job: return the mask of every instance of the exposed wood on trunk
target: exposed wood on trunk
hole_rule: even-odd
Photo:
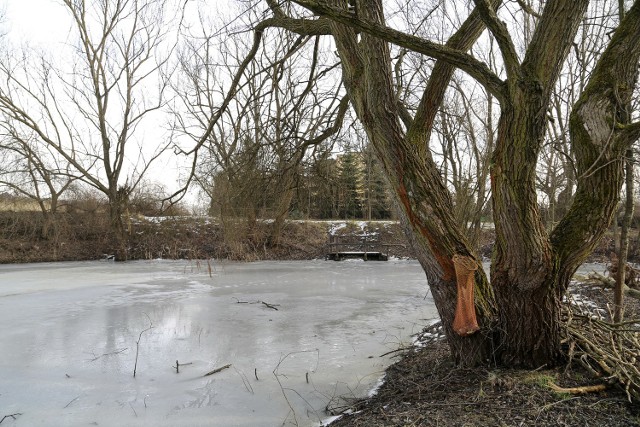
[[[466,336],[475,333],[479,328],[476,317],[474,299],[475,277],[474,279],[475,272],[479,267],[473,258],[467,256],[455,255],[452,260],[455,267],[457,286],[457,302],[454,321],[453,322],[453,328],[456,333],[461,336]]]

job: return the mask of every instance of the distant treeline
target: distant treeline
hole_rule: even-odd
[[[205,192],[210,198],[209,215],[216,217],[274,218],[284,210],[289,219],[392,219],[394,216],[388,183],[373,153],[369,150],[362,151],[349,151],[333,156],[326,154],[318,158],[310,158],[295,167],[295,171],[283,171],[273,164],[250,163],[238,166],[231,172],[224,171],[211,173],[211,180],[201,179],[199,183],[206,185]],[[283,184],[281,177],[286,174],[294,178]]]

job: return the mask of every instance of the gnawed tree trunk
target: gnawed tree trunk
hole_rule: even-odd
[[[508,78],[503,93],[497,93],[502,109],[491,174],[497,240],[491,275],[495,300],[483,274],[479,272],[476,305],[480,325],[488,332],[493,315],[497,314],[497,358],[506,364],[535,367],[556,363],[560,356],[560,302],[574,271],[593,247],[608,225],[620,186],[615,160],[589,174],[584,174],[599,157],[582,162],[574,207],[560,224],[551,240],[538,213],[535,185],[535,167],[545,132],[550,96],[588,1],[548,2],[521,65],[504,26],[498,20],[487,2],[478,1],[482,18],[497,39],[505,60]],[[360,43],[355,41],[355,31],[336,26],[333,32],[348,78],[347,86],[357,113],[388,172],[420,247],[419,257],[429,279],[434,299],[445,324],[451,324],[456,297],[451,259],[455,255],[472,255],[468,245],[451,218],[451,202],[426,147],[429,127],[423,125],[428,114],[419,109],[406,137],[399,123],[392,90],[387,46],[377,38],[362,33]],[[463,363],[481,362],[467,355],[476,353],[473,341],[490,334],[457,339],[449,329],[448,338],[457,359]],[[371,2],[355,2],[361,19],[383,23],[382,6],[372,7]],[[625,35],[626,51],[639,50],[632,43],[629,30],[638,32],[638,26],[628,18],[616,33]],[[448,80],[447,74],[435,68],[430,82]],[[600,203],[590,205],[587,213],[582,205],[586,192]],[[576,235],[564,234],[568,227],[581,229],[590,236]],[[614,80],[632,88],[634,84],[627,77],[617,76]],[[582,208],[581,214],[594,216],[587,220],[573,216],[577,207]],[[598,68],[611,69],[605,55]],[[593,92],[585,91],[584,99],[595,101]],[[604,188],[593,181],[596,176],[599,182],[613,183]],[[577,140],[574,144],[578,152],[583,142]],[[612,135],[609,126],[602,135]],[[421,106],[426,105],[428,87]]]
[[[393,81],[388,45],[377,37],[366,34],[357,35],[354,30],[339,24],[333,24],[332,30],[342,62],[345,84],[356,112],[389,178],[402,210],[402,215],[420,262],[426,272],[433,298],[444,325],[448,342],[458,363],[468,365],[484,363],[490,358],[492,347],[489,330],[495,314],[492,291],[480,263],[475,272],[475,312],[477,321],[483,333],[458,335],[453,328],[457,302],[456,279],[453,257],[457,255],[473,258],[472,250],[454,219],[451,199],[428,149],[428,139],[437,108],[441,101],[454,68],[442,63],[437,64],[432,79],[414,120],[415,125],[407,133],[403,129],[393,88]],[[465,49],[471,46],[482,30],[478,16],[474,15],[450,41],[451,46]],[[360,17],[376,22],[384,22],[381,2],[356,2]]]

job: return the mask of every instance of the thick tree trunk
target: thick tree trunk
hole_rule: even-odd
[[[277,182],[276,187],[278,189],[274,215],[274,221],[271,227],[270,238],[270,243],[276,246],[280,244],[285,222],[288,217],[291,206],[295,193],[295,182],[299,164],[301,162],[305,152],[304,150],[299,150],[294,157],[288,161],[282,161],[277,170],[281,171],[281,175]]]
[[[126,206],[128,195],[124,189],[113,191],[109,201],[109,209],[110,229],[114,239],[115,251],[115,257],[116,261],[124,261],[128,260],[128,232],[125,223]]]
[[[491,271],[491,280],[499,310],[497,331],[500,345],[500,361],[511,366],[538,367],[545,364],[553,364],[559,359],[560,351],[559,315],[560,295],[553,289],[554,279],[552,252],[544,224],[538,210],[535,186],[536,160],[544,133],[545,123],[536,113],[544,102],[539,93],[521,92],[517,87],[519,103],[513,107],[503,106],[499,127],[499,134],[491,172],[493,211],[496,233],[496,240]]]
[[[430,291],[440,317],[451,352],[456,364],[463,366],[474,366],[488,363],[492,358],[493,349],[492,342],[492,316],[480,313],[479,321],[480,331],[468,336],[459,336],[453,329],[457,301],[456,282],[452,276],[449,280],[443,280],[441,275],[437,273],[439,269],[438,263],[433,254],[421,240],[420,234],[416,234],[415,229],[407,217],[406,211],[399,206],[397,210],[400,221],[417,258],[426,273]],[[482,299],[482,290],[489,286],[486,277],[481,270],[475,273],[476,285],[476,296]]]
[[[276,203],[274,219],[271,229],[269,239],[271,244],[275,246],[279,245],[283,232],[285,223],[289,213],[294,194],[294,189],[291,187],[292,183],[286,182],[287,187],[282,189],[282,192],[278,195],[278,199]]]
[[[453,216],[453,207],[449,193],[431,156],[428,145],[429,137],[438,106],[442,100],[454,68],[444,63],[438,62],[414,120],[415,125],[405,132],[400,122],[393,82],[388,45],[378,38],[365,34],[357,35],[352,29],[335,23],[331,28],[341,57],[346,87],[357,115],[365,129],[376,154],[386,172],[399,204],[402,221],[420,262],[426,273],[433,298],[441,318],[453,356],[459,364],[470,366],[486,363],[490,358],[493,347],[491,327],[496,310],[491,289],[481,264],[477,261],[473,307],[465,307],[464,311],[474,310],[480,330],[474,334],[462,336],[455,332],[453,326],[457,303],[457,288],[453,257],[457,255],[473,257],[473,251]],[[469,49],[484,27],[475,13],[463,26],[460,33],[453,36],[450,45],[456,48]],[[364,18],[377,22],[384,22],[381,3],[359,1],[356,6]]]
[[[550,366],[560,361],[561,357],[561,334],[560,307],[562,295],[559,288],[566,288],[567,283],[555,284],[553,276],[538,283],[530,283],[531,289],[514,289],[513,280],[503,274],[497,276],[492,276],[492,284],[496,297],[496,302],[500,308],[497,331],[500,350],[497,356],[500,362],[508,366],[522,366],[530,368],[537,368],[545,365]],[[521,282],[527,280],[526,274],[515,279]]]

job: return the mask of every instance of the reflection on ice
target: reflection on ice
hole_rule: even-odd
[[[4,413],[20,413],[16,420],[6,419],[2,425],[198,426],[276,425],[316,425],[327,416],[325,406],[339,403],[340,396],[363,396],[376,384],[389,360],[378,356],[411,340],[410,336],[436,315],[431,299],[425,299],[426,281],[418,263],[407,261],[381,263],[349,262],[300,262],[216,263],[211,273],[186,261],[157,261],[120,264],[97,262],[15,265],[0,266],[0,378],[0,407]],[[208,377],[202,375],[227,363],[233,366]],[[136,379],[133,375],[137,341],[140,340]],[[278,310],[267,307],[261,301],[277,306]],[[181,370],[176,374],[176,360]]]

